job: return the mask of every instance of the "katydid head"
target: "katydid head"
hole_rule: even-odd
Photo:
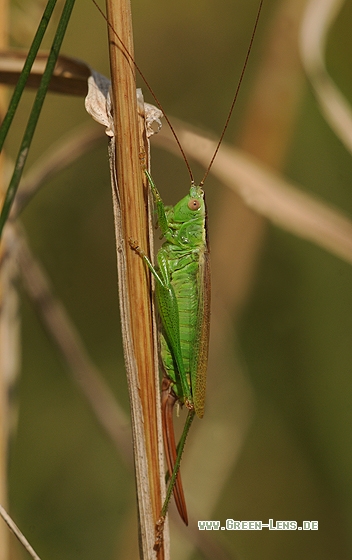
[[[206,208],[204,190],[199,186],[192,185],[188,194],[177,203],[172,209],[168,217],[170,227],[179,233],[174,237],[178,245],[184,249],[186,247],[194,249],[204,247],[207,239],[206,224]]]
[[[176,222],[188,222],[194,220],[204,219],[206,214],[205,204],[204,197],[204,193],[203,189],[199,186],[191,185],[190,192],[175,205],[173,209],[173,217]]]

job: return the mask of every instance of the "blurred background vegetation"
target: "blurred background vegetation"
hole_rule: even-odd
[[[211,177],[207,181],[210,241],[214,251],[214,315],[227,315],[226,340],[215,324],[211,340],[206,416],[202,422],[196,422],[186,448],[182,472],[188,506],[195,519],[280,520],[319,520],[319,532],[222,532],[211,535],[221,547],[224,559],[346,559],[352,557],[352,367],[352,273],[350,265],[320,248],[262,221],[252,250],[239,304],[229,314],[216,278],[226,278],[231,287],[237,280],[217,258],[216,248],[222,247],[230,264],[240,251],[223,228],[224,188]],[[21,286],[22,370],[14,390],[13,403],[18,412],[18,421],[11,440],[9,459],[9,500],[11,514],[43,560],[138,558],[137,529],[133,470],[128,468],[96,420],[43,327]],[[58,298],[64,303],[93,360],[128,415],[128,395],[124,372],[117,295],[113,221],[106,144],[103,134],[100,145],[49,181],[21,215],[33,251],[44,265]],[[170,117],[175,116],[219,136],[239,77],[258,6],[258,0],[208,0],[146,3],[132,0],[136,59]],[[325,122],[303,72],[293,121],[280,162],[280,171],[306,191],[352,215],[351,179],[352,165],[351,156]],[[105,21],[91,2],[77,2],[62,53],[82,59],[99,72],[109,75]],[[82,99],[50,93],[46,101],[28,163],[28,169],[48,147],[80,123],[89,122]],[[271,32],[272,21],[284,0],[266,0],[245,79],[226,139],[228,143],[242,144],[251,96]],[[352,100],[351,41],[352,1],[346,1],[328,36],[327,62],[329,73],[347,98]],[[165,202],[174,204],[188,189],[188,174],[182,161],[159,149],[153,149],[152,173]],[[28,47],[40,17],[43,1],[15,0],[11,4],[11,47]],[[7,145],[7,154],[14,157],[34,94],[26,91]],[[172,559],[207,559],[205,552],[191,551],[175,527]],[[237,229],[239,247],[246,247],[246,221],[241,229],[230,221],[226,227]],[[13,558],[25,558],[25,553],[13,541]],[[194,164],[196,181],[204,170]],[[226,354],[217,351],[224,343]],[[50,32],[44,46],[50,47]],[[141,83],[148,101],[152,100]]]

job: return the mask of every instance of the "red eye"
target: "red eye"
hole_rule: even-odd
[[[201,205],[199,200],[197,199],[190,199],[188,203],[188,207],[189,209],[194,211],[199,209]]]

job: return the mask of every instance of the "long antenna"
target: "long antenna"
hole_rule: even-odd
[[[162,112],[165,119],[177,143],[187,167],[189,173],[190,179],[192,184],[194,184],[194,180],[192,171],[184,151],[180,142],[172,125],[163,108],[161,103],[154,92],[152,88],[148,82],[142,71],[113,27],[102,10],[97,4],[96,0],[92,0],[98,10],[104,18],[108,25],[115,35],[122,47],[125,55],[134,65],[140,76],[146,85],[154,99],[159,108]]]
[[[183,148],[169,119],[166,114],[159,100],[147,80],[142,71],[120,38],[102,10],[97,4],[96,0],[92,0],[98,10],[104,18],[108,25],[115,35],[123,49],[125,55],[133,64],[152,95],[156,103],[162,112],[165,119],[177,143],[189,173],[191,184],[194,184],[194,180],[192,171]],[[260,0],[259,8],[257,14],[251,37],[250,43],[248,48],[238,84],[230,108],[222,133],[209,165],[199,186],[203,185],[208,175],[219,150],[225,134],[235,106],[241,86],[247,66],[257,28],[264,0]]]
[[[244,76],[248,62],[257,28],[262,7],[264,0],[261,0],[260,3],[252,33],[250,42],[242,69],[240,77],[232,103],[221,135],[211,160],[202,180],[199,186],[203,185],[209,173],[218,152],[226,131],[233,112],[233,110],[237,100],[239,92]]]

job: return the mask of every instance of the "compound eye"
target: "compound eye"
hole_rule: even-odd
[[[193,199],[195,198],[191,199],[190,199],[188,203],[188,207],[189,209],[194,211],[199,209],[201,205],[200,201],[197,199]]]

